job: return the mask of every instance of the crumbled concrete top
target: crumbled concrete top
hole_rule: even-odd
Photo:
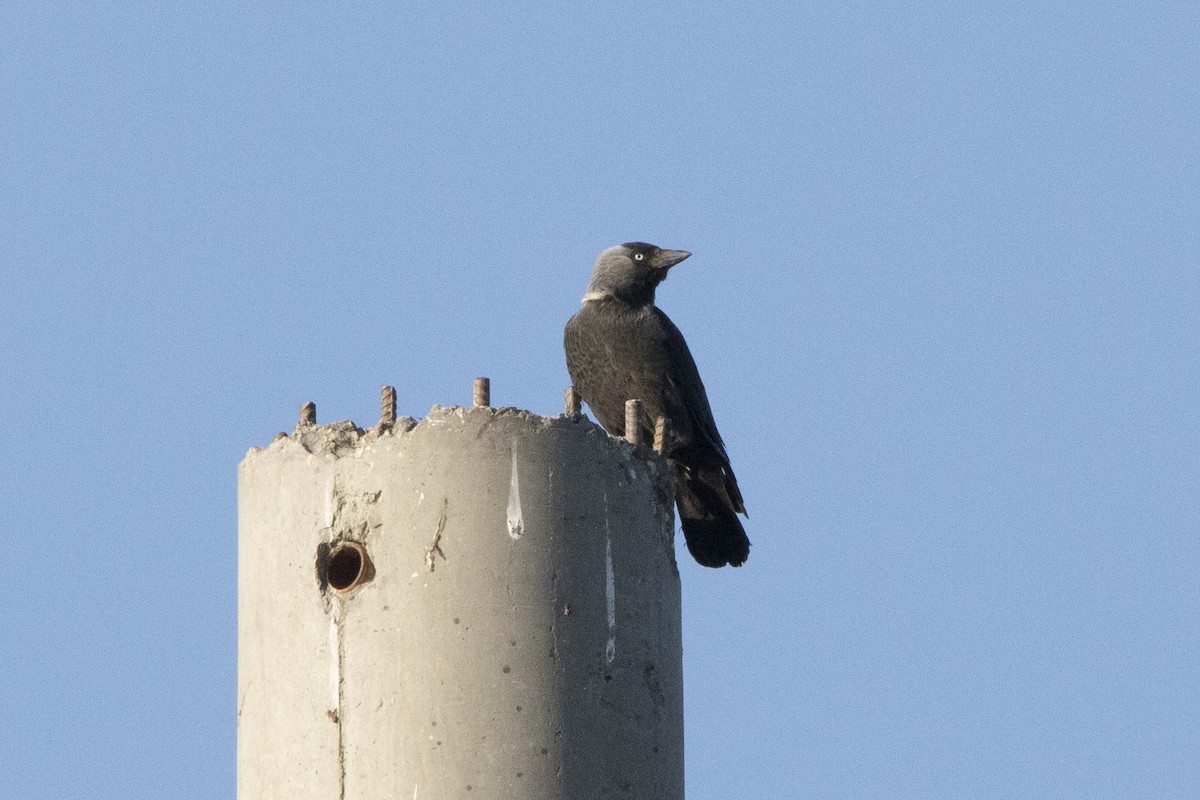
[[[643,463],[656,483],[673,482],[674,477],[666,459],[647,446],[635,447],[621,438],[613,437],[583,414],[547,417],[519,408],[444,406],[434,404],[424,419],[419,421],[409,416],[397,418],[394,423],[365,428],[358,427],[353,421],[343,420],[321,425],[299,423],[290,435],[280,433],[267,448],[251,447],[245,459],[251,459],[260,453],[298,447],[311,455],[334,459],[359,456],[375,443],[395,437],[418,436],[431,429],[461,427],[464,434],[478,438],[485,429],[502,426],[509,435],[535,435],[540,432],[551,431],[588,437],[605,443],[614,458],[626,461],[635,459]]]

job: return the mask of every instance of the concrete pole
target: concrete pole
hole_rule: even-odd
[[[581,800],[585,798],[683,799],[682,681],[679,580],[674,560],[671,469],[654,453],[613,438],[576,413],[548,419],[516,409],[482,407],[434,408],[420,424],[396,415],[386,390],[381,422],[367,431],[345,421],[319,427],[311,405],[294,433],[249,453],[239,467],[238,800],[364,800],[378,798]]]

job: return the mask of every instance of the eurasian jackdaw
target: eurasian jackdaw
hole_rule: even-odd
[[[596,261],[582,307],[567,323],[564,334],[567,367],[573,384],[600,423],[613,436],[625,435],[625,402],[630,399],[642,399],[644,438],[651,437],[658,415],[664,415],[670,424],[665,450],[676,466],[678,487],[676,502],[688,550],[699,563],[708,567],[739,566],[748,558],[750,543],[737,515],[747,513],[695,363],[681,332],[655,304],[655,288],[666,278],[669,269],[690,256],[688,251],[663,249],[646,243],[632,242],[606,249]]]

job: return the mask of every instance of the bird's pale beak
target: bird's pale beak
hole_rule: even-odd
[[[659,249],[651,259],[651,266],[658,269],[667,269],[676,265],[689,257],[691,253],[687,251],[679,250],[673,250]]]

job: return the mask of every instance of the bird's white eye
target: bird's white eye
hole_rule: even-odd
[[[635,255],[634,253],[634,259],[638,261],[640,261],[644,259],[644,254],[640,253],[636,253]]]

